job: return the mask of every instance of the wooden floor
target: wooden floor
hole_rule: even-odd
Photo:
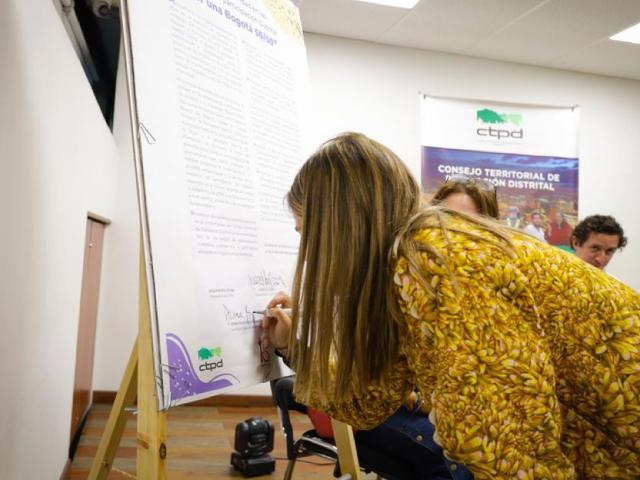
[[[282,479],[287,463],[283,436],[275,407],[230,407],[182,406],[171,409],[168,414],[167,457],[167,479],[218,479],[243,478],[230,467],[230,456],[232,451],[236,424],[253,416],[260,416],[270,420],[275,428],[275,444],[272,456],[276,458],[276,470],[273,474],[252,478],[261,479]],[[109,413],[110,405],[97,404],[92,407],[72,464],[70,478],[74,480],[86,479]],[[109,479],[118,480],[135,478],[136,449],[135,445],[136,425],[134,417],[131,413]],[[293,479],[332,479],[333,465],[320,457],[308,457],[296,464]],[[292,422],[296,436],[312,427],[307,417],[293,411]]]

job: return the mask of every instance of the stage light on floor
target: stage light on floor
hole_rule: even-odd
[[[250,477],[272,473],[275,469],[275,461],[269,454],[273,449],[274,428],[271,422],[261,417],[252,417],[236,425],[234,446],[235,450],[231,455],[231,463],[235,469],[241,472],[244,477]]]

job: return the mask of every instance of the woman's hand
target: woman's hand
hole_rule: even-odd
[[[292,302],[290,296],[283,292],[279,292],[269,303],[267,307],[269,314],[264,317],[262,321],[262,326],[263,332],[262,337],[262,341],[265,348],[272,346],[278,349],[285,349],[288,345],[291,328],[291,319],[287,313],[282,309],[292,307]]]

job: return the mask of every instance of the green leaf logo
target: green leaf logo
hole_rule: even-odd
[[[211,348],[213,349],[203,348],[205,347],[198,349],[198,356],[200,360],[206,360],[213,357],[214,356],[221,357],[222,355],[222,351],[221,347]]]
[[[516,113],[507,114],[505,113],[499,113],[490,109],[486,108],[481,110],[477,110],[476,115],[476,120],[484,123],[495,124],[499,124],[510,123],[516,126],[520,126],[522,119],[522,114]]]

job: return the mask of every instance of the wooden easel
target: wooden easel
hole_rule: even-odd
[[[88,478],[89,480],[106,479],[112,467],[114,458],[126,425],[127,409],[137,404],[137,433],[136,438],[137,454],[136,458],[137,479],[162,480],[166,479],[165,467],[167,419],[166,412],[159,411],[154,369],[150,311],[147,282],[145,255],[145,237],[146,213],[144,207],[144,185],[141,172],[141,153],[132,58],[131,39],[129,24],[127,0],[121,0],[122,43],[124,49],[132,144],[135,164],[141,225],[139,273],[139,310],[138,333],[123,377],[103,433]]]
[[[151,327],[143,249],[141,241],[139,285],[139,314],[138,335],[107,422],[88,477],[89,480],[106,479],[109,473],[127,421],[127,408],[137,403],[137,434],[136,438],[137,452],[137,479],[162,480],[166,479],[165,465],[167,417],[166,412],[158,411],[158,407],[152,351]]]
[[[344,423],[332,419],[332,425],[336,447],[337,447],[341,473],[349,475],[352,480],[361,480],[361,474],[352,427]]]

